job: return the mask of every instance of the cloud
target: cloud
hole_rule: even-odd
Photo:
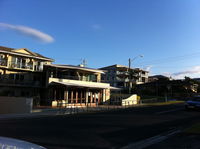
[[[192,68],[185,71],[182,71],[174,73],[171,74],[172,77],[177,79],[181,79],[185,77],[185,76],[192,77],[198,77],[200,74],[200,66],[196,66],[192,67]]]
[[[150,71],[153,66],[151,65],[149,66],[147,66],[143,69],[146,71]]]
[[[46,43],[50,43],[54,41],[54,38],[51,36],[38,30],[25,26],[17,25],[13,25],[4,23],[0,23],[0,28],[9,29],[15,31],[24,35],[35,39],[41,42]]]
[[[103,27],[99,24],[93,24],[91,27],[96,30],[98,30],[102,28]]]

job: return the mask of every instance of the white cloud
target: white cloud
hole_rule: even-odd
[[[153,66],[151,64],[150,66],[146,66],[144,69],[144,70],[149,71],[150,71]]]
[[[30,37],[34,38],[35,39],[44,43],[50,43],[54,41],[54,38],[51,36],[38,30],[25,26],[17,25],[13,25],[4,23],[0,23],[0,28],[8,29],[13,30],[17,32],[27,36]]]
[[[91,27],[96,30],[98,30],[102,28],[103,27],[99,24],[93,24]]]
[[[194,77],[199,77],[200,75],[200,66],[196,66],[192,67],[192,68],[187,70],[174,73],[172,73],[169,75],[176,79],[182,79],[186,76],[193,78]]]

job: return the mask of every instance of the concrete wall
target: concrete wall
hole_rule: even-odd
[[[32,105],[33,99],[31,98],[15,97],[8,97],[0,96],[0,114],[22,113],[30,113],[32,110]]]
[[[126,99],[122,99],[122,106],[127,106],[131,105],[138,104],[137,94],[133,94],[133,95]]]

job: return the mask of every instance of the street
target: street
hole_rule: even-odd
[[[122,148],[130,144],[167,132],[171,130],[177,130],[182,129],[189,126],[198,120],[200,116],[198,111],[188,111],[190,112],[184,110],[184,104],[173,104],[171,105],[154,106],[140,107],[136,107],[106,112],[94,113],[79,114],[71,115],[63,115],[40,117],[29,118],[19,119],[6,119],[0,121],[0,136],[9,137],[20,139],[34,143],[45,147],[51,149],[65,149],[69,148],[80,149],[78,148],[84,149],[93,148],[95,149]]]

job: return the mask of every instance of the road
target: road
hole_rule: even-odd
[[[70,148],[77,149],[88,149],[92,148],[97,149],[122,148],[132,143],[140,141],[157,135],[171,130],[181,129],[189,126],[200,118],[200,113],[196,111],[189,112],[184,110],[184,104],[175,104],[173,105],[154,106],[148,107],[137,107],[107,112],[70,115],[64,115],[52,116],[17,119],[8,119],[0,121],[0,136],[10,137],[20,139],[41,145],[47,148],[52,149],[66,149]]]

